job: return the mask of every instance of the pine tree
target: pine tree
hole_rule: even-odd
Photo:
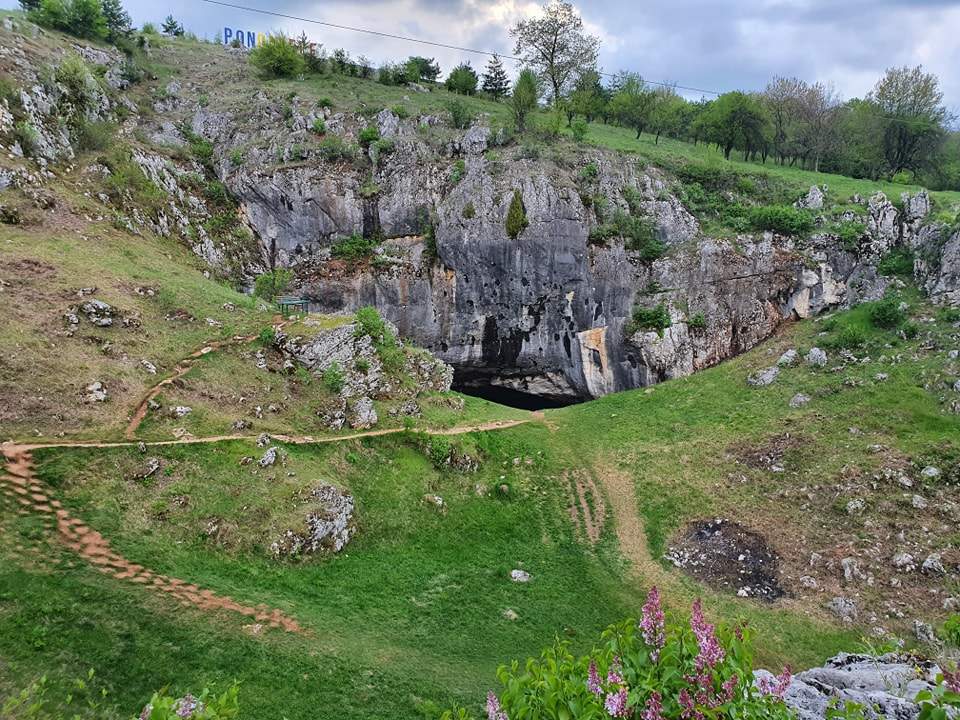
[[[41,0],[19,0],[19,3],[22,9],[26,11],[38,10],[41,4]]]
[[[184,32],[183,26],[171,15],[167,16],[162,25],[162,32],[168,35],[181,36],[185,33]]]
[[[483,76],[483,81],[482,90],[497,101],[508,93],[510,86],[509,80],[499,56],[494,55],[488,64],[485,72]]]
[[[108,38],[115,41],[117,38],[130,32],[132,27],[132,23],[130,15],[123,7],[121,0],[102,0],[102,10],[108,31]]]

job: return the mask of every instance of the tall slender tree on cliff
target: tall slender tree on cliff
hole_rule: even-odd
[[[132,23],[130,15],[123,7],[121,0],[103,0],[101,1],[103,15],[106,22],[109,40],[114,41],[120,37],[131,32],[132,27]]]
[[[543,7],[541,16],[519,21],[509,32],[515,41],[515,53],[545,81],[551,93],[551,99],[555,105],[560,103],[577,77],[589,70],[596,68],[599,45],[599,38],[585,33],[582,20],[571,3],[553,0]]]
[[[504,69],[502,62],[498,56],[494,55],[487,65],[483,78],[482,90],[494,99],[499,100],[509,92],[510,88],[510,84],[509,79]]]

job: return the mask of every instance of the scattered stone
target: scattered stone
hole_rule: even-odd
[[[825,367],[828,360],[828,356],[824,351],[817,347],[812,347],[805,357],[806,364],[817,367]]]
[[[157,369],[155,365],[146,359],[142,359],[140,364],[149,374],[153,375],[157,375]]]
[[[851,583],[857,580],[865,578],[860,568],[859,563],[854,557],[848,557],[841,560],[841,565],[846,583]]]
[[[347,545],[355,532],[355,525],[353,519],[355,505],[353,496],[334,486],[325,484],[317,487],[310,492],[308,502],[317,503],[306,515],[304,529],[300,531],[287,530],[278,540],[271,544],[271,553],[275,558],[294,557],[325,551],[338,553]]]
[[[271,441],[270,435],[266,433],[261,433],[258,437],[256,441],[256,446],[259,448],[263,448],[269,445]]]
[[[911,498],[911,504],[913,508],[921,510],[926,509],[928,505],[927,501],[922,496],[914,494]]]
[[[107,389],[101,381],[96,381],[85,387],[86,395],[83,402],[90,403],[98,403],[105,402],[108,397]]]
[[[140,441],[137,446],[139,452],[142,454],[146,453],[147,448],[146,444],[142,441]]]
[[[802,197],[795,203],[795,207],[800,209],[817,210],[823,210],[825,199],[824,191],[819,187],[813,184],[810,188],[806,196]]]
[[[232,312],[235,311],[236,307],[234,303],[230,302],[227,302],[222,305],[222,309],[228,312]]]
[[[503,611],[502,616],[507,620],[511,621],[515,621],[519,619],[519,615],[513,610],[508,608]]]
[[[931,466],[926,466],[920,473],[921,477],[925,479],[932,480],[937,478],[941,475],[941,471],[937,467]]]
[[[804,575],[799,578],[800,585],[807,589],[815,590],[819,588],[818,581],[813,577],[808,575]]]
[[[909,553],[903,552],[894,555],[892,559],[892,565],[896,568],[908,572],[912,572],[916,568],[914,556]]]
[[[143,469],[137,474],[137,478],[143,480],[148,478],[157,472],[161,466],[161,462],[159,458],[149,458],[146,463]]]
[[[874,380],[878,382],[884,382],[888,380],[889,376],[888,374],[884,373],[878,373],[874,376]]]
[[[864,500],[857,498],[847,502],[845,508],[848,515],[857,515],[863,512],[866,508],[866,504]]]
[[[378,417],[372,399],[366,396],[360,398],[353,403],[350,409],[350,416],[349,421],[351,428],[360,429],[366,429],[374,426],[378,422]]]
[[[778,377],[780,370],[779,366],[773,366],[755,373],[747,378],[748,385],[755,387],[763,387],[772,384]]]
[[[523,570],[517,569],[513,569],[510,574],[512,581],[520,583],[525,583],[529,582],[532,578],[530,574]]]
[[[934,645],[937,644],[937,638],[931,625],[916,618],[913,622],[914,635],[919,642],[930,645]]]
[[[246,419],[237,419],[232,425],[233,430],[239,432],[245,430],[250,429],[252,422]]]
[[[828,603],[827,608],[837,616],[842,621],[846,623],[851,623],[857,619],[858,615],[858,610],[855,602],[851,599],[840,596],[836,596]]]
[[[960,597],[949,597],[943,600],[942,609],[947,612],[955,612],[960,610]]]
[[[263,468],[273,466],[278,458],[278,451],[276,447],[270,447],[258,461],[258,465]]]
[[[107,327],[113,325],[113,320],[115,313],[114,308],[105,302],[97,299],[92,299],[82,304],[80,310],[92,324],[102,327]]]
[[[429,505],[431,505],[436,509],[442,513],[446,512],[447,507],[445,502],[441,496],[434,494],[425,494],[423,497],[423,501]]]
[[[175,406],[170,408],[171,415],[175,418],[182,418],[191,413],[192,413],[192,408],[188,406]]]
[[[926,573],[944,575],[947,573],[942,561],[942,555],[939,553],[932,553],[922,562],[921,570]]]
[[[796,349],[791,348],[784,352],[777,361],[777,365],[782,367],[787,366],[792,366],[796,364],[798,360],[798,353]]]
[[[809,396],[802,393],[797,393],[789,402],[789,406],[792,408],[799,408],[809,403],[811,399]]]

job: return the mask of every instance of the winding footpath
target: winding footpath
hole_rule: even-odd
[[[261,605],[253,607],[174,577],[159,574],[128,560],[114,551],[102,535],[71,515],[50,493],[35,473],[33,454],[35,450],[54,448],[115,448],[141,446],[135,435],[146,416],[150,402],[166,387],[187,373],[197,359],[224,347],[251,342],[257,336],[238,336],[234,338],[207,343],[179,362],[172,373],[149,389],[136,408],[124,433],[125,441],[67,441],[47,443],[4,443],[0,445],[5,461],[5,472],[0,468],[0,493],[19,507],[18,514],[38,514],[62,543],[100,571],[116,579],[131,582],[153,592],[168,596],[184,605],[211,612],[224,611],[239,614],[267,627],[293,632],[304,632],[298,622],[280,610]],[[343,442],[402,433],[404,427],[364,431],[346,435],[315,438],[311,436],[271,435],[271,439],[284,443],[300,445]],[[426,434],[448,436],[509,428],[544,418],[542,413],[533,413],[526,419],[492,422],[434,430],[425,430]],[[248,433],[141,443],[148,447],[203,444],[231,441],[255,442],[259,436]]]

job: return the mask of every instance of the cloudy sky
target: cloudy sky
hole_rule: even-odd
[[[592,0],[576,3],[591,31],[602,38],[601,64],[606,71],[634,69],[647,78],[718,91],[762,88],[771,76],[779,74],[829,82],[845,97],[865,94],[888,65],[921,64],[941,77],[948,107],[960,112],[960,0]],[[518,0],[230,0],[237,4],[350,26],[371,29],[508,54],[513,50],[506,29],[519,18],[537,11],[538,3]],[[200,0],[124,0],[136,23],[160,20],[170,11],[192,31],[212,38],[226,26],[258,31],[283,30],[297,35],[302,30],[327,48],[344,47],[354,55],[364,55],[376,62],[419,54],[437,57],[444,69],[466,58],[481,67],[487,59],[456,51],[424,46],[208,4]],[[12,0],[0,0],[0,5],[13,5]]]

